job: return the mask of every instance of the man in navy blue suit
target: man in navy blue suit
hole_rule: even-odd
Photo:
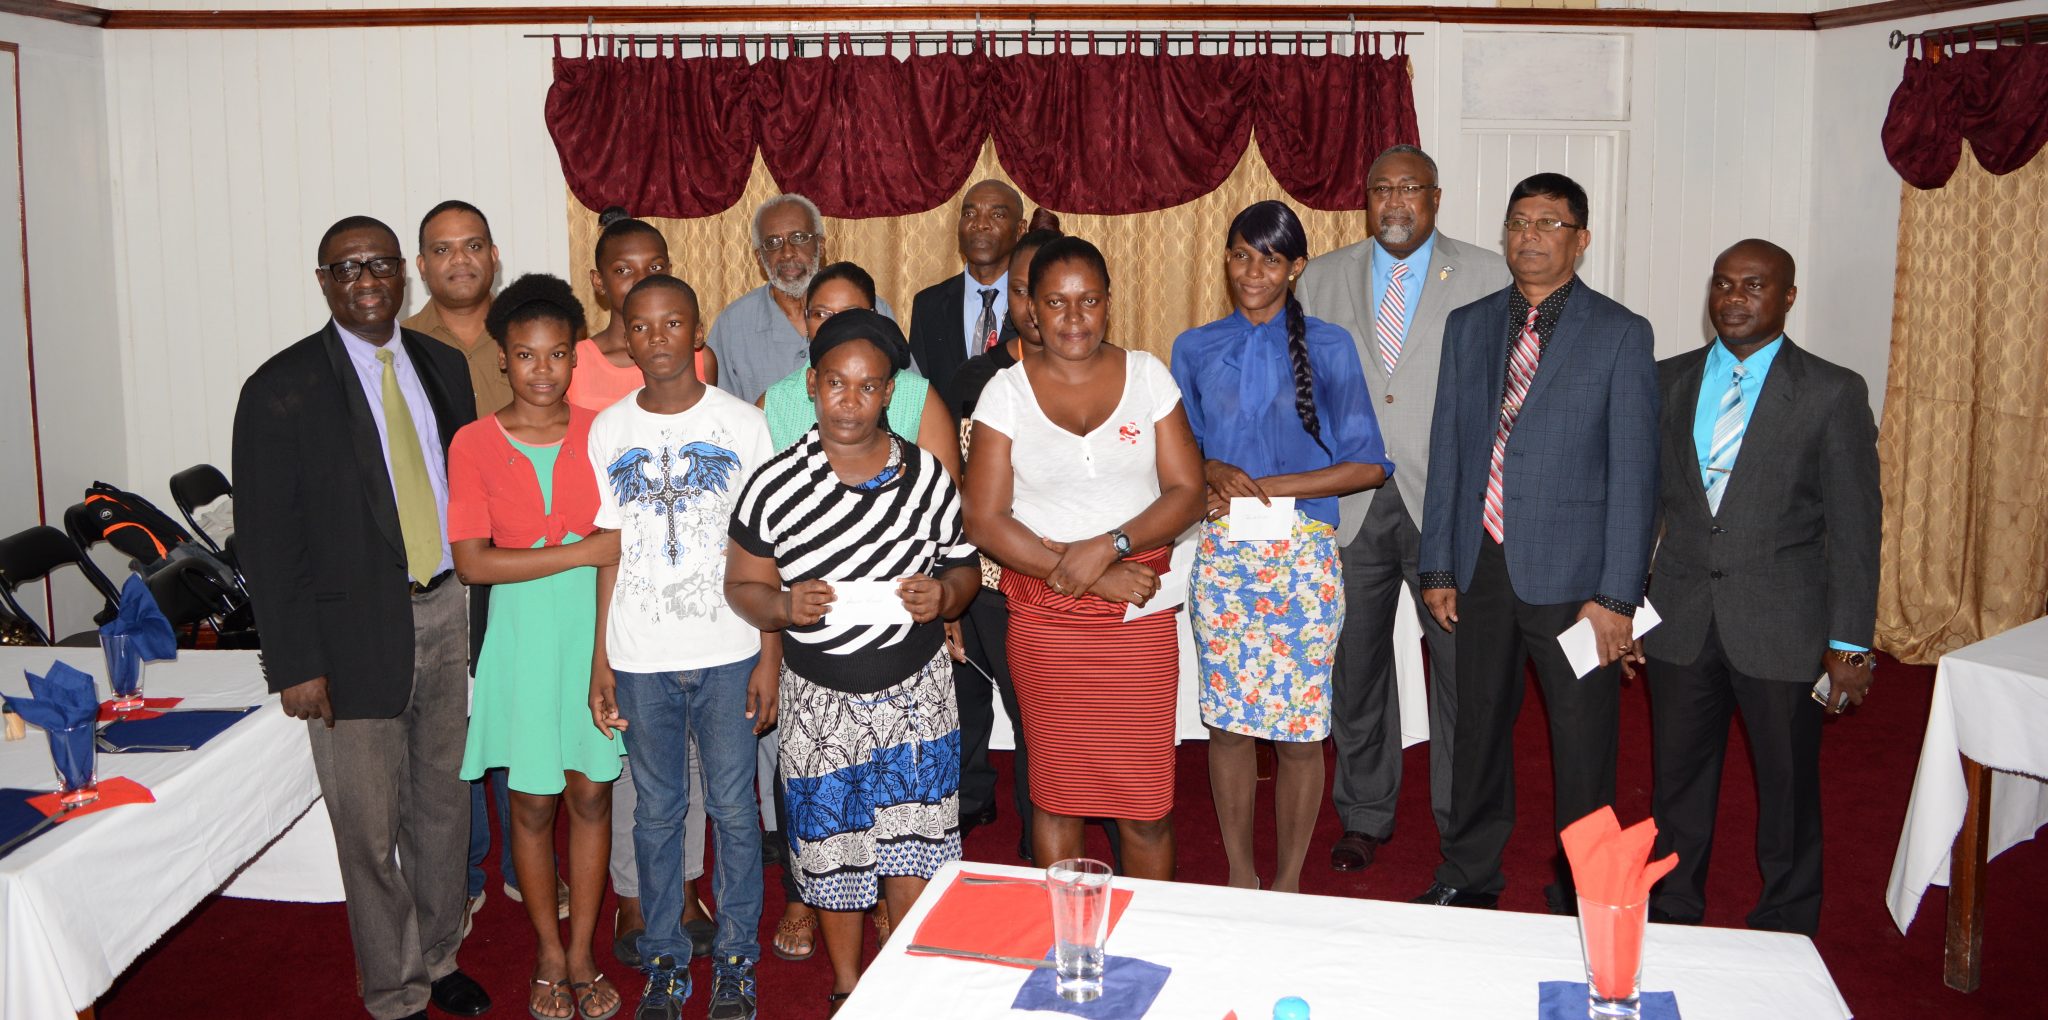
[[[1618,721],[1618,666],[1630,652],[1632,618],[1644,592],[1657,498],[1658,392],[1651,324],[1579,280],[1574,267],[1590,241],[1586,192],[1567,176],[1545,172],[1523,180],[1511,192],[1504,234],[1512,286],[1452,312],[1447,322],[1431,435],[1429,475],[1419,563],[1425,606],[1455,637],[1458,666],[1450,815],[1435,883],[1416,902],[1493,908],[1504,885],[1500,862],[1515,821],[1512,732],[1524,697],[1524,662],[1533,660],[1549,713],[1557,829],[1614,800]],[[1591,620],[1601,665],[1583,678],[1574,674],[1557,637],[1581,619]],[[1576,909],[1569,875],[1560,867],[1558,883],[1546,890],[1553,913]]]

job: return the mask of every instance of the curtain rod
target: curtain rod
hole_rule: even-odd
[[[705,33],[682,31],[653,34],[605,33],[595,31],[594,18],[588,20],[584,33],[526,33],[523,38],[584,42],[586,56],[595,40],[628,45],[677,43],[722,48],[731,43],[739,47],[789,45],[799,56],[806,44],[816,43],[822,52],[826,44],[892,44],[901,38],[915,46],[927,44],[951,48],[962,44],[1013,42],[1025,45],[1085,42],[1092,48],[1099,45],[1191,45],[1198,51],[1206,44],[1292,45],[1298,53],[1305,46],[1321,45],[1334,52],[1337,37],[1351,36],[1356,46],[1369,36],[1374,42],[1389,38],[1398,49],[1408,38],[1424,35],[1418,31],[1358,31],[1355,14],[1345,19],[1345,29],[1262,31],[1234,30],[1173,30],[1151,31],[1136,29],[1055,30],[1036,28],[1036,17],[1031,18],[1032,27],[1025,30],[982,30],[978,15],[973,28],[948,30],[842,31]]]
[[[1966,42],[1973,48],[1978,47],[1980,34],[1990,35],[1985,45],[1995,47],[2016,39],[2019,46],[2037,42],[2048,43],[2048,15],[2024,18],[1989,21],[1927,30],[1919,33],[1908,34],[1895,30],[1889,34],[1888,48],[1896,49],[1918,42],[1924,47],[1930,44],[1945,45]]]

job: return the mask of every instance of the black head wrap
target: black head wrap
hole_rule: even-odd
[[[872,344],[885,354],[891,365],[891,376],[911,366],[911,356],[907,342],[899,326],[888,317],[869,309],[854,308],[839,312],[826,319],[815,331],[809,348],[809,364],[815,369],[829,351],[845,343],[864,340]]]

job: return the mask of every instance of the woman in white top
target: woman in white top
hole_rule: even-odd
[[[1044,245],[1032,260],[1029,277],[1031,308],[1044,343],[1043,355],[1005,369],[986,386],[975,412],[974,466],[967,481],[968,538],[1004,566],[1002,590],[1011,603],[1008,648],[1030,754],[1034,858],[1047,863],[1082,854],[1082,818],[1099,815],[1120,821],[1125,869],[1131,876],[1170,879],[1173,873],[1173,746],[1178,669],[1174,617],[1162,611],[1125,623],[1127,606],[1143,606],[1157,591],[1175,538],[1201,518],[1205,500],[1201,460],[1172,378],[1158,358],[1107,345],[1111,281],[1101,253],[1087,241],[1067,236]]]

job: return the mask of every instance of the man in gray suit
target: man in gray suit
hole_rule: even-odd
[[[1795,346],[1782,330],[1796,296],[1794,261],[1779,245],[1755,239],[1739,242],[1718,257],[1708,286],[1708,313],[1718,335],[1711,344],[1659,363],[1663,410],[1660,511],[1663,533],[1649,595],[1664,621],[1642,639],[1649,655],[1654,767],[1653,811],[1659,830],[1657,855],[1676,850],[1680,863],[1655,891],[1650,910],[1659,921],[1700,922],[1731,713],[1741,711],[1755,765],[1758,811],[1756,850],[1764,887],[1747,921],[1752,928],[1816,933],[1822,880],[1819,749],[1823,715],[1864,701],[1872,682],[1870,655],[1877,592],[1881,502],[1875,427],[1863,378]],[[1808,689],[1823,671],[1833,687],[1825,710]]]
[[[1451,814],[1435,882],[1417,902],[1493,908],[1504,885],[1500,860],[1515,823],[1513,731],[1525,690],[1525,665],[1533,660],[1548,710],[1557,830],[1613,800],[1619,722],[1618,661],[1632,652],[1631,618],[1642,599],[1652,539],[1657,488],[1657,389],[1651,324],[1580,280],[1574,270],[1589,241],[1585,190],[1563,174],[1543,173],[1525,179],[1512,190],[1504,228],[1512,287],[1454,311],[1447,322],[1431,436],[1431,466],[1419,561],[1425,605],[1440,624],[1456,633],[1457,692]],[[1564,654],[1558,636],[1582,619],[1590,622],[1600,666],[1581,678]],[[1568,872],[1559,867],[1558,882],[1546,891],[1553,912],[1573,913],[1576,902]]]
[[[1453,309],[1502,289],[1510,279],[1500,254],[1444,236],[1434,228],[1441,195],[1436,163],[1417,146],[1397,145],[1379,155],[1371,168],[1367,205],[1370,239],[1317,257],[1304,269],[1296,291],[1306,313],[1349,329],[1357,346],[1375,413],[1398,474],[1381,487],[1342,498],[1339,537],[1347,610],[1336,657],[1332,710],[1337,757],[1333,795],[1343,833],[1331,850],[1331,867],[1340,872],[1362,870],[1392,833],[1403,762],[1392,636],[1399,589],[1405,583],[1420,609],[1417,559],[1429,467],[1428,446],[1445,319]],[[1440,833],[1448,820],[1455,692],[1452,682],[1455,652],[1450,634],[1424,613],[1419,613],[1429,648],[1430,774],[1431,802]]]

